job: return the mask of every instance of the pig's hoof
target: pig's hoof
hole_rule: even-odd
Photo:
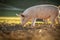
[[[50,28],[55,28],[57,26],[53,25],[49,25]]]
[[[31,28],[35,28],[35,26],[31,26]]]

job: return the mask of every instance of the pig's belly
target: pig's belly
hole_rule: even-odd
[[[40,15],[36,18],[41,19],[47,19],[51,16],[49,15]]]

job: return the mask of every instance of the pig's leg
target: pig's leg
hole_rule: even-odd
[[[58,24],[60,24],[59,18],[57,16],[55,20],[56,22],[57,20]]]
[[[31,27],[34,27],[35,26],[36,18],[33,18],[32,21]]]
[[[44,24],[48,24],[48,20],[47,19],[43,19],[44,23]]]
[[[52,17],[51,15],[50,20],[51,22],[50,27],[55,27],[55,20],[56,16],[54,16]]]

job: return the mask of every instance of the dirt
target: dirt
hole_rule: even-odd
[[[33,28],[30,28],[30,25],[25,27],[20,26],[22,25],[16,24],[12,24],[14,25],[4,23],[0,23],[0,40],[60,40],[60,25],[58,24],[54,26],[56,27],[49,27],[49,25],[40,24],[42,25],[36,24],[37,25]]]

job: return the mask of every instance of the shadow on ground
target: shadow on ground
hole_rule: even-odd
[[[0,40],[60,40],[60,25],[59,24],[55,25],[55,28],[51,27],[50,28],[48,24],[47,26],[45,25],[44,27],[44,25],[36,27],[38,26],[36,25],[37,26],[33,28],[27,27],[22,27],[21,25],[17,24],[10,24],[4,23],[0,23]]]

